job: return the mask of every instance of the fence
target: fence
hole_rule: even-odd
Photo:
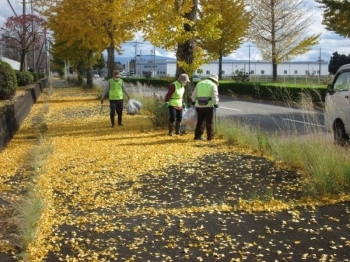
[[[332,81],[334,75],[324,76],[307,75],[303,76],[291,76],[287,75],[289,76],[278,76],[277,78],[277,82],[282,83],[304,84],[324,84],[326,85]],[[250,81],[253,82],[273,82],[272,77],[272,75],[258,75],[260,76],[255,75],[251,75],[250,77]]]

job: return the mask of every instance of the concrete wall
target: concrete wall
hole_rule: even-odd
[[[20,127],[21,123],[22,123],[29,113],[33,105],[37,100],[44,88],[48,86],[48,80],[49,79],[45,78],[32,85],[28,90],[23,97],[21,97],[12,104],[7,106],[5,110],[0,113],[0,153],[11,140]]]

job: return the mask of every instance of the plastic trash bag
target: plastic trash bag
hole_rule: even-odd
[[[130,101],[129,99],[126,105],[126,108],[127,114],[132,115],[138,114],[142,107],[142,103],[134,99],[130,99]]]
[[[197,122],[197,113],[195,108],[191,108],[187,109],[182,118],[181,125],[186,125],[186,129],[192,128],[193,130],[196,126]]]

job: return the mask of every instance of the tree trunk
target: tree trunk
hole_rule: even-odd
[[[39,72],[43,61],[43,50],[44,44],[42,44],[39,50],[38,55],[36,58],[36,62],[35,60],[37,72]]]
[[[188,64],[189,64],[193,63],[194,57],[194,39],[190,39],[182,43],[178,43],[176,54],[176,57],[178,61],[184,61]],[[191,11],[185,14],[184,17],[192,21],[195,21],[197,17],[196,17],[198,5],[198,0],[193,0],[193,5]],[[183,68],[179,67],[179,65],[177,65],[176,73],[176,77],[183,73],[187,73],[188,72],[184,72]],[[190,32],[194,30],[192,26],[188,24],[184,24],[184,30],[188,32]]]
[[[107,79],[109,79],[113,77],[114,65],[114,46],[112,42],[111,44],[107,49],[108,56],[107,61],[108,72]]]
[[[87,79],[87,86],[90,88],[94,87],[93,86],[92,69],[92,59],[93,53],[91,49],[88,54],[88,62],[87,77],[86,75]]]
[[[276,37],[276,15],[275,4],[275,0],[272,0],[271,3],[271,39],[272,57],[272,74],[273,82],[276,82],[277,80],[277,56]]]
[[[273,82],[276,82],[277,80],[277,63],[275,62],[273,62],[272,66]]]
[[[176,52],[176,56],[178,61],[184,61],[188,64],[189,64],[193,63],[194,55],[194,48],[193,44],[194,42],[193,40],[189,40],[187,41],[182,43],[178,43],[177,51]],[[177,78],[181,73],[186,73],[183,68],[181,68],[177,63],[176,76]]]
[[[222,79],[222,63],[223,57],[221,52],[220,51],[219,62],[219,74],[218,75],[219,79]]]
[[[20,71],[22,72],[26,71],[25,66],[25,59],[26,55],[24,50],[22,50],[20,56]]]

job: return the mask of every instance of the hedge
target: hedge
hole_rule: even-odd
[[[323,102],[326,94],[326,85],[300,85],[279,83],[243,82],[238,82],[223,80],[225,81],[220,81],[219,88],[219,94],[223,95],[232,94],[239,96],[248,96],[256,99],[280,101],[285,101],[287,100],[298,101],[302,94],[310,94],[312,98],[313,102]],[[157,87],[166,87],[176,79],[175,77],[162,79],[152,78],[147,78],[127,77],[122,79],[128,83],[147,85]],[[194,81],[193,84],[196,85],[199,81]]]

